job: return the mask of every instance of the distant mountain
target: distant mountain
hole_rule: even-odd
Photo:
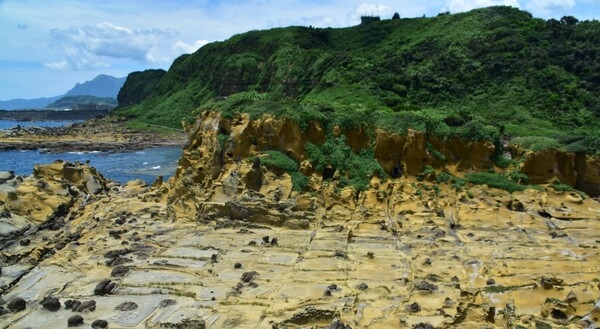
[[[110,97],[116,99],[118,94],[126,79],[126,77],[116,78],[112,76],[102,74],[97,76],[93,80],[84,82],[83,84],[78,83],[70,90],[64,96],[70,96],[87,95],[99,97]]]
[[[56,101],[65,96],[77,96],[86,95],[104,98],[108,97],[116,99],[119,92],[125,81],[126,77],[116,78],[112,76],[102,74],[89,81],[82,83],[78,83],[64,95],[44,98],[26,99],[15,99],[4,101],[0,101],[0,109],[8,110],[31,109],[44,108]]]
[[[63,96],[56,96],[52,97],[43,98],[27,99],[15,99],[4,101],[0,101],[0,109],[11,110],[25,109],[40,108],[44,108],[49,104],[61,98]]]

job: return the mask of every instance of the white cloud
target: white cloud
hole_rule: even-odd
[[[210,42],[207,40],[196,40],[193,44],[189,44],[183,41],[178,41],[173,44],[171,48],[172,49],[173,53],[193,53],[200,48]]]
[[[518,0],[447,0],[446,3],[446,9],[450,11],[451,13],[462,12],[477,8],[492,6],[503,5],[515,7],[519,7]]]
[[[389,18],[394,14],[392,8],[386,5],[380,4],[366,3],[362,3],[364,4],[359,5],[354,14],[353,17],[358,19],[361,16],[378,16],[382,17]]]
[[[67,60],[63,60],[61,61],[51,62],[47,62],[43,64],[44,67],[53,70],[65,70],[69,67],[69,63]]]
[[[68,67],[78,70],[100,68],[110,66],[100,59],[102,58],[123,59],[139,62],[155,63],[169,61],[173,56],[168,51],[168,45],[172,39],[178,36],[179,32],[172,29],[134,29],[103,22],[94,26],[72,27],[68,29],[51,29],[52,42],[51,47],[65,54],[67,58]],[[47,63],[46,67],[64,69],[65,60],[51,63]],[[167,53],[163,52],[162,49],[167,49]]]

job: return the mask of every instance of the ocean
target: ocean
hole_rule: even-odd
[[[30,127],[34,126],[41,127],[57,127],[64,126],[70,124],[79,122],[83,122],[82,120],[70,121],[24,121],[4,120],[0,120],[0,130],[4,130],[13,128],[18,125],[22,127]]]
[[[89,160],[89,164],[97,169],[104,177],[124,184],[130,180],[141,179],[150,184],[159,176],[163,176],[165,180],[174,175],[178,161],[182,154],[182,146],[176,147],[159,147],[136,151],[114,152],[77,152],[55,153],[41,153],[37,151],[28,151],[18,150],[0,151],[0,171],[13,171],[18,175],[27,176],[33,173],[34,164],[45,164],[60,160],[73,162],[78,161],[84,163]],[[9,129],[17,125],[26,126],[48,126],[55,127],[73,123],[73,121],[20,122],[5,120],[0,120],[0,129]]]

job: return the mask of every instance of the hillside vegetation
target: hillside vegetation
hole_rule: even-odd
[[[76,96],[65,96],[53,102],[46,106],[46,108],[70,108],[77,104],[89,104],[91,103],[103,105],[117,106],[117,100],[112,97],[99,97],[88,95],[78,95]]]
[[[441,14],[435,17],[386,20],[341,29],[300,27],[291,27],[243,33],[225,41],[208,44],[193,54],[180,56],[143,101],[120,96],[118,113],[143,122],[179,127],[182,119],[193,119],[196,114],[205,109],[221,110],[226,115],[245,112],[255,117],[265,112],[292,118],[302,123],[317,119],[329,127],[338,123],[344,130],[359,126],[369,129],[379,127],[398,132],[411,128],[442,136],[454,134],[473,140],[492,139],[499,145],[503,136],[532,149],[559,148],[579,152],[598,153],[600,149],[600,128],[597,121],[600,111],[600,23],[596,21],[578,21],[575,17],[547,20],[533,18],[529,13],[510,7],[490,7],[459,14]],[[135,79],[128,79],[123,89],[144,84],[144,74],[138,74]]]

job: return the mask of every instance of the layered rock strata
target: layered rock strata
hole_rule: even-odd
[[[403,173],[396,178],[373,178],[364,192],[338,187],[336,180],[326,181],[304,161],[304,141],[321,142],[326,136],[322,128],[313,123],[304,131],[291,123],[267,117],[254,121],[244,117],[226,119],[215,113],[205,113],[194,126],[188,127],[189,140],[175,176],[167,182],[148,186],[137,180],[123,186],[104,181],[84,165],[76,176],[57,164],[36,171],[49,182],[44,190],[27,188],[16,199],[33,194],[37,200],[49,200],[63,190],[78,190],[59,215],[67,218],[59,231],[41,229],[27,236],[29,244],[6,240],[2,250],[4,290],[0,328],[65,327],[73,316],[72,322],[130,328],[513,328],[595,328],[599,325],[600,273],[599,231],[600,202],[574,191],[557,191],[551,184],[513,193],[484,186],[465,186],[461,189],[408,175],[428,164],[457,174],[492,166],[493,145],[481,143],[445,146],[428,139],[447,160],[428,154],[423,135],[415,131],[404,137],[378,132],[374,139],[378,160],[387,171],[400,166]],[[300,170],[309,177],[309,192],[293,192],[290,174],[266,168],[248,157],[269,149],[282,151],[300,163]],[[33,210],[19,213],[31,226],[53,221],[57,213],[47,210],[45,218]],[[37,186],[41,176],[24,177],[19,186]],[[353,148],[362,148],[360,133],[346,136]],[[44,307],[50,299],[63,305],[51,311]],[[55,250],[35,259],[33,249]],[[92,177],[99,189],[90,188],[85,177]],[[227,135],[229,140],[222,144],[218,135]],[[557,170],[570,178],[564,166]]]

